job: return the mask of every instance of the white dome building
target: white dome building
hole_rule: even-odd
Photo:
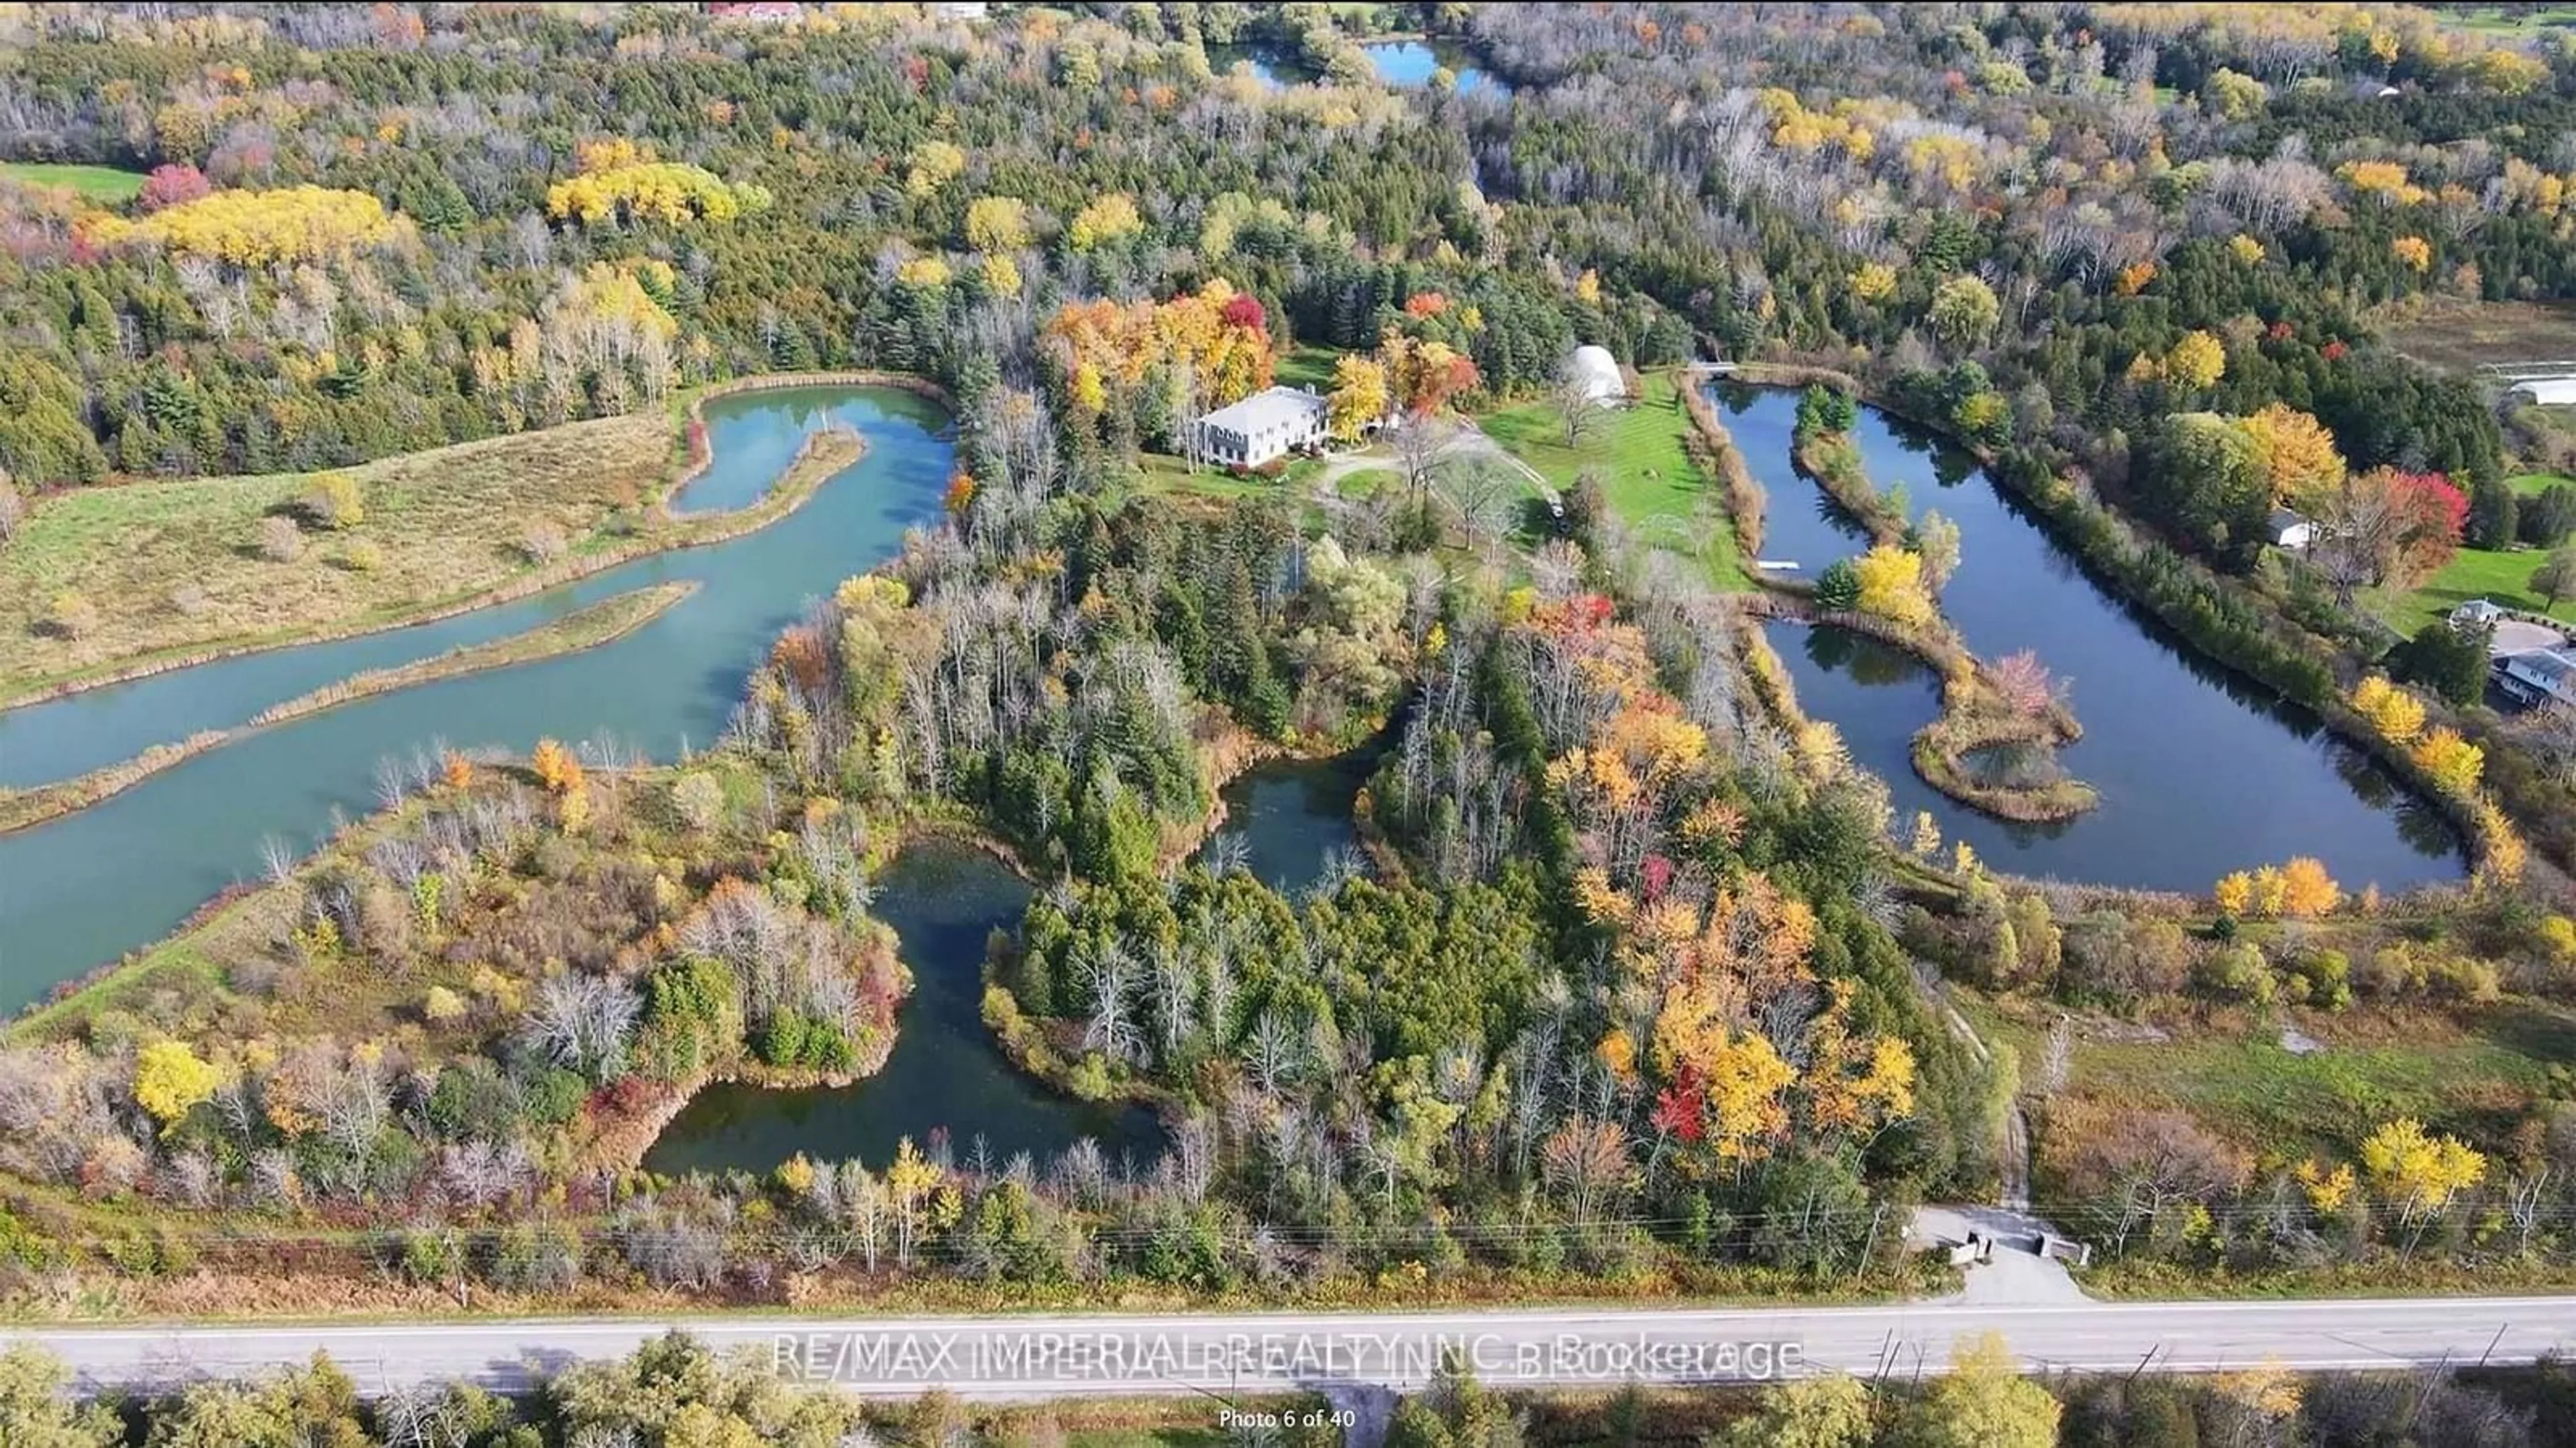
[[[1610,352],[1603,347],[1587,344],[1575,347],[1565,365],[1572,378],[1590,400],[1601,405],[1614,405],[1626,400],[1627,390],[1620,368]]]

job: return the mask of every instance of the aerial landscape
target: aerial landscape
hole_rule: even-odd
[[[2562,4],[61,4],[0,4],[0,1448],[962,1448],[2576,1445],[2576,10]]]

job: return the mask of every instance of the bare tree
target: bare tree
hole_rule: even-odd
[[[1440,465],[1455,439],[1455,428],[1450,424],[1431,417],[1413,416],[1406,418],[1391,431],[1390,444],[1397,460],[1408,492],[1418,499],[1426,489],[1434,470]]]
[[[1568,356],[1552,376],[1547,395],[1549,404],[1560,424],[1565,448],[1577,451],[1595,430],[1602,405],[1593,395],[1590,381]]]

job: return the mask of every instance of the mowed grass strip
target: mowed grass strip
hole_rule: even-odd
[[[680,441],[668,419],[659,413],[595,420],[396,457],[341,470],[359,483],[365,516],[353,529],[308,532],[302,557],[282,563],[262,556],[256,537],[262,518],[291,509],[321,474],[278,474],[87,488],[39,502],[0,559],[0,698],[164,657],[285,640],[317,630],[358,628],[480,594],[536,569],[524,546],[531,524],[558,528],[575,554],[608,544],[603,527],[613,515],[656,497],[675,473]],[[95,611],[97,625],[78,638],[61,637],[44,626],[56,599],[75,594]],[[352,567],[351,548],[363,542],[376,550],[374,567]]]
[[[104,166],[72,164],[0,162],[0,178],[38,186],[68,188],[90,201],[103,204],[122,204],[138,195],[146,179],[143,174]]]
[[[1554,406],[1544,401],[1519,403],[1480,417],[1484,430],[1564,493],[1587,467],[1596,470],[1610,505],[1642,540],[1678,551],[1688,551],[1698,511],[1705,505],[1716,513],[1716,526],[1709,529],[1705,556],[1712,580],[1724,589],[1748,587],[1733,531],[1724,518],[1722,490],[1716,480],[1702,476],[1687,454],[1684,441],[1692,426],[1672,375],[1659,372],[1641,378],[1641,396],[1628,408],[1602,412],[1577,448],[1565,447],[1562,421]]]

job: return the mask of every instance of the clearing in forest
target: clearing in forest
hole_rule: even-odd
[[[1562,417],[1552,403],[1542,400],[1509,405],[1479,418],[1482,429],[1567,494],[1587,468],[1595,470],[1610,506],[1642,540],[1678,550],[1703,549],[1713,581],[1723,588],[1743,588],[1746,582],[1733,531],[1724,515],[1722,487],[1696,469],[1684,445],[1692,425],[1671,374],[1657,371],[1641,377],[1639,397],[1628,407],[1600,412],[1576,447],[1566,447]]]

